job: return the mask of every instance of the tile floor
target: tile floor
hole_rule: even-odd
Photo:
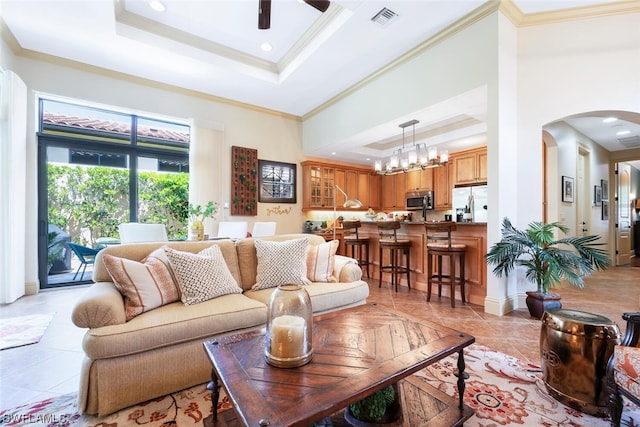
[[[7,409],[18,405],[77,390],[78,376],[82,359],[81,344],[85,330],[75,327],[70,320],[70,314],[75,301],[85,290],[84,286],[43,291],[36,295],[24,297],[12,304],[0,306],[0,318],[36,313],[56,313],[43,338],[38,344],[0,351],[0,409]],[[501,317],[484,313],[483,307],[470,304],[461,305],[457,300],[456,308],[452,309],[448,298],[438,299],[436,295],[430,303],[426,303],[426,295],[419,291],[401,288],[396,294],[386,282],[379,288],[377,280],[371,279],[369,301],[398,309],[474,335],[477,343],[534,363],[539,364],[539,349],[540,321],[530,318],[526,309],[520,309]],[[557,288],[553,291],[561,294],[563,307],[601,314],[617,322],[623,332],[625,326],[621,320],[621,313],[629,311],[640,311],[640,268],[630,267],[613,268],[605,272],[599,272],[587,278],[585,290],[568,287]]]

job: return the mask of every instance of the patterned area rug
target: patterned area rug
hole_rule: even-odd
[[[55,313],[41,314],[0,319],[0,350],[32,344],[39,342]]]
[[[469,375],[465,392],[464,402],[476,411],[475,415],[466,422],[464,426],[486,427],[514,425],[531,426],[610,426],[609,420],[594,417],[574,410],[559,403],[547,394],[538,366],[527,364],[509,356],[479,345],[473,345],[465,350],[466,371]],[[70,394],[7,410],[0,411],[0,426],[57,426],[117,427],[142,425],[155,427],[170,426],[202,426],[204,418],[211,414],[211,395],[204,384],[125,409],[106,417],[80,416],[75,409],[76,394]],[[452,396],[456,396],[456,378],[453,374],[458,356],[451,356],[416,374],[427,380],[431,385]],[[640,414],[637,410],[625,407],[622,425],[638,425]],[[220,410],[227,410],[231,407],[225,395],[219,406]]]

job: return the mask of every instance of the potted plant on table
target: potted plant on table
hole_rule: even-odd
[[[393,384],[371,395],[348,406],[345,411],[345,420],[349,424],[355,427],[361,427],[384,426],[386,427],[402,425],[402,414],[397,384]]]
[[[199,204],[195,205],[189,202],[188,211],[190,227],[190,240],[204,240],[204,227],[203,222],[205,218],[210,218],[215,219],[215,215],[218,210],[218,203],[210,201],[204,206]]]
[[[525,230],[518,230],[511,223],[509,219],[505,218],[502,225],[502,239],[491,247],[485,257],[487,264],[495,266],[493,271],[498,277],[507,276],[517,266],[524,266],[526,279],[537,285],[537,291],[527,291],[527,306],[532,317],[540,319],[547,309],[562,307],[559,294],[550,293],[549,289],[560,283],[564,279],[572,285],[580,288],[584,287],[583,277],[597,270],[606,270],[610,263],[607,252],[599,247],[605,245],[597,242],[599,235],[577,236],[555,239],[554,232],[559,231],[566,234],[569,228],[559,223],[531,222]]]

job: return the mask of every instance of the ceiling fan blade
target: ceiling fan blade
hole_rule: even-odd
[[[330,4],[330,0],[303,0],[304,2],[305,3],[309,5],[322,12],[325,12],[328,8]]]
[[[269,29],[270,27],[271,4],[271,0],[259,0],[259,10],[258,25],[259,29]]]

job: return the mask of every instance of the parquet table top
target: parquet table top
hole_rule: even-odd
[[[204,343],[204,347],[213,365],[212,378],[224,388],[233,406],[239,423],[246,426],[305,426],[338,412],[350,404],[408,376],[453,353],[459,353],[458,370],[464,371],[463,349],[475,341],[472,336],[386,308],[372,304],[361,306],[313,317],[313,357],[310,363],[296,368],[277,368],[266,364],[264,353],[264,330],[260,330],[221,337]],[[458,386],[465,387],[462,378]]]

